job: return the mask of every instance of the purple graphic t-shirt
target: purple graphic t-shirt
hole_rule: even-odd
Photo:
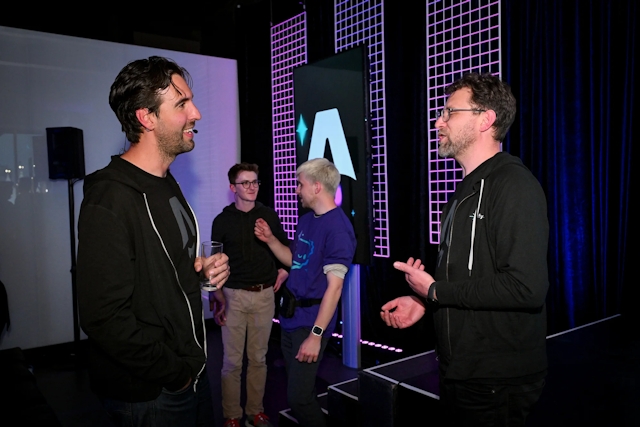
[[[354,230],[349,220],[342,209],[338,207],[320,216],[316,216],[312,211],[301,217],[297,226],[295,239],[292,245],[292,265],[287,283],[287,286],[298,299],[305,298],[322,298],[328,286],[327,279],[322,267],[332,264],[341,264],[350,268],[355,253],[356,241]],[[297,307],[293,318],[286,318],[280,317],[280,323],[283,330],[290,331],[302,327],[313,328],[320,306],[315,305],[310,307]],[[329,336],[334,331],[337,318],[337,311],[325,330],[324,336]]]

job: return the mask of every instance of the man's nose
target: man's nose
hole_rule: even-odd
[[[192,119],[196,121],[202,119],[201,114],[198,108],[197,108],[194,103],[193,108],[192,115]]]

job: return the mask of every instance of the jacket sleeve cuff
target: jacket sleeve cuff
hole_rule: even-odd
[[[431,297],[435,297],[437,302],[441,305],[445,303],[448,299],[448,291],[449,287],[447,282],[441,281],[437,281],[432,284],[429,292],[427,296],[427,301]]]

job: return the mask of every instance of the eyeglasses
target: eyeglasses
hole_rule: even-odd
[[[252,181],[245,181],[234,183],[236,185],[241,185],[244,187],[242,188],[248,189],[251,187],[258,188],[256,187],[260,186],[261,182],[260,180],[256,180]]]
[[[447,122],[450,118],[451,113],[461,111],[484,112],[488,111],[485,109],[473,108],[469,109],[455,108],[443,108],[437,112],[436,119],[438,118],[442,118],[443,122]]]

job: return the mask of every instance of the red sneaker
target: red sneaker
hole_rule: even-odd
[[[223,427],[240,427],[240,424],[238,419],[230,418],[231,419],[227,419],[224,424]]]

